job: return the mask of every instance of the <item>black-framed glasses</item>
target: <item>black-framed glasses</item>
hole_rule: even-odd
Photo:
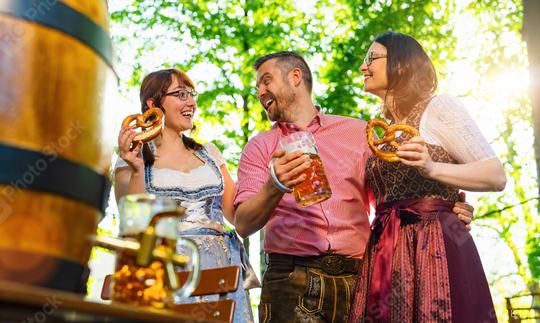
[[[370,52],[365,56],[364,61],[364,63],[368,66],[370,66],[373,62],[375,60],[381,58],[386,58],[387,56],[386,54],[380,53]]]
[[[168,93],[165,94],[168,96],[175,96],[179,98],[180,100],[185,101],[187,100],[190,95],[194,98],[198,95],[198,92],[193,89],[191,90],[183,89],[182,89]]]

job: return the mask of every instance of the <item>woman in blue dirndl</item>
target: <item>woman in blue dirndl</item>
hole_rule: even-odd
[[[235,232],[226,229],[223,217],[233,224],[233,215],[234,183],[230,176],[223,158],[217,148],[211,144],[202,145],[182,133],[193,128],[193,117],[196,107],[194,84],[184,72],[176,69],[169,69],[150,73],[142,82],[140,99],[143,113],[150,108],[157,107],[163,111],[165,119],[163,132],[155,139],[143,145],[134,143],[135,148],[131,150],[135,133],[128,128],[122,128],[119,135],[120,158],[115,166],[115,192],[117,200],[127,194],[147,193],[171,198],[187,209],[187,216],[183,218],[178,228],[178,234],[194,241],[199,248],[201,259],[201,269],[205,269],[237,265],[241,267],[239,287],[234,293],[228,293],[227,298],[235,301],[234,322],[253,322],[248,288],[258,287],[258,282],[245,254],[242,243]],[[179,301],[185,303],[218,300],[218,294],[199,297],[190,297]]]

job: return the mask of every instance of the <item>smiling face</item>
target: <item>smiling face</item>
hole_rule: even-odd
[[[169,95],[165,95],[161,102],[162,106],[165,111],[165,126],[173,129],[177,132],[181,132],[193,129],[193,119],[196,109],[196,103],[195,98],[189,94],[186,100],[181,100],[176,93]],[[193,88],[180,82],[175,75],[171,75],[172,81],[166,92],[168,93],[183,90],[193,91]]]
[[[295,100],[295,94],[293,90],[293,86],[290,81],[288,75],[284,75],[282,70],[278,67],[276,59],[271,59],[261,65],[257,70],[257,79],[256,83],[258,90],[257,95],[261,104],[267,112],[268,116],[271,121],[287,122],[290,108]]]
[[[364,88],[366,92],[371,93],[383,99],[384,99],[388,88],[387,67],[387,60],[386,56],[387,52],[386,48],[381,43],[373,42],[365,56],[369,58],[361,65],[360,70],[364,76]],[[371,63],[368,67],[367,63]]]

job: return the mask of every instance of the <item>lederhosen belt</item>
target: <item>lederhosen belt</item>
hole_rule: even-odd
[[[267,255],[268,263],[276,262],[283,263],[288,263],[295,265],[320,269],[328,275],[337,275],[350,273],[355,274],[357,273],[361,263],[360,259],[347,258],[343,256],[331,254],[318,256],[301,257],[297,256],[273,253]]]

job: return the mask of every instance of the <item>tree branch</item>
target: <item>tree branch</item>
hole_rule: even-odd
[[[487,228],[492,230],[496,232],[499,236],[503,234],[502,233],[499,229],[494,226],[482,223],[483,224],[475,224],[475,226]]]
[[[491,279],[490,285],[494,285],[500,281],[504,279],[509,277],[516,276],[520,278],[522,277],[518,274],[513,272],[511,273],[509,273],[501,275],[497,277],[492,280]]]
[[[489,216],[493,214],[500,213],[503,211],[522,205],[527,203],[533,200],[537,200],[540,199],[540,196],[536,196],[538,197],[533,197],[519,202],[519,203],[514,205],[510,205],[500,209],[491,211],[483,214],[474,218],[476,220],[484,218]]]

